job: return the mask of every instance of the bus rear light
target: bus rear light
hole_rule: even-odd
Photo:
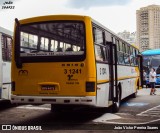
[[[86,92],[95,92],[95,82],[86,82]]]
[[[12,81],[11,84],[11,90],[14,91],[15,91],[15,81]]]

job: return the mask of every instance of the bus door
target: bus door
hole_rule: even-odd
[[[143,60],[142,55],[137,55],[138,66],[139,68],[140,75],[140,79],[139,86],[142,87],[143,85]]]
[[[118,81],[117,76],[117,46],[111,42],[107,42],[106,45],[106,46],[108,50],[109,67],[109,101],[112,101],[113,103],[113,104],[117,102],[118,102],[119,98],[119,93],[117,79]]]

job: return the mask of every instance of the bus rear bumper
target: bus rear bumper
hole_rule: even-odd
[[[96,106],[96,96],[92,96],[78,97],[50,97],[46,96],[48,97],[34,96],[21,96],[11,95],[11,102],[14,103],[20,103],[35,104],[64,104],[79,105],[87,105]]]

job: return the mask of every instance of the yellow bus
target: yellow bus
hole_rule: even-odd
[[[13,103],[44,104],[51,104],[51,111],[56,111],[68,107],[81,106],[86,105],[96,107],[108,107],[112,105],[114,112],[118,111],[120,105],[120,101],[128,96],[132,95],[135,97],[140,86],[140,75],[137,58],[139,51],[135,48],[120,38],[114,33],[99,23],[88,16],[72,15],[51,15],[49,16],[42,16],[24,19],[22,20],[15,19],[15,24],[12,66],[12,94],[11,99]]]

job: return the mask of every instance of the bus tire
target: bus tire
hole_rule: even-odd
[[[120,106],[121,98],[120,86],[119,84],[118,91],[118,102],[113,102],[112,108],[112,112],[115,113],[119,111]]]
[[[137,92],[136,92],[132,94],[132,98],[136,98],[137,96]]]
[[[139,89],[139,82],[138,80],[137,85],[136,92],[132,94],[132,98],[136,98],[137,97],[137,93]]]
[[[138,88],[137,86],[136,92],[132,94],[132,98],[136,98],[137,96],[137,92]]]

